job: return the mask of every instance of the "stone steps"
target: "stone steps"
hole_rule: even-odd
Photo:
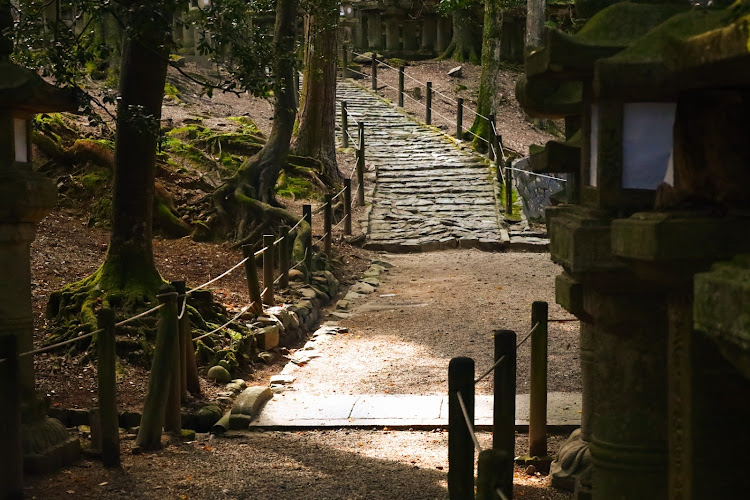
[[[373,94],[350,81],[339,81],[337,89],[339,101],[346,100],[349,114],[348,131],[352,137],[351,146],[358,145],[358,127],[354,120],[365,122],[365,157],[368,171],[374,173],[374,187],[368,196],[371,207],[369,213],[367,247],[392,251],[422,251],[459,247],[493,249],[503,248],[509,240],[506,230],[499,221],[494,183],[488,166],[467,150],[463,150],[435,129],[419,123]],[[341,130],[339,104],[337,129]]]

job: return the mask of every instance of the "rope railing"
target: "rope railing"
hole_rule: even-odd
[[[480,454],[482,450],[475,433],[474,428],[469,417],[467,409],[460,391],[456,393],[461,409],[463,415],[468,429],[475,447]]]
[[[561,182],[567,182],[567,179],[565,179],[553,176],[538,173],[527,170],[515,168],[516,167],[505,167],[506,170],[516,171],[525,173],[529,175],[555,180]]]
[[[452,103],[457,105],[458,101],[435,89],[432,89],[433,93],[439,95]],[[488,121],[490,121],[489,117],[485,116],[464,104],[462,107],[475,115]],[[404,72],[404,76],[423,86],[427,84]],[[392,66],[382,60],[375,58],[376,61],[388,68],[398,71],[398,68]],[[354,70],[350,70],[366,77],[369,77],[370,75]],[[365,55],[352,51],[353,54],[359,56]],[[393,89],[395,88],[384,82],[383,84]]]
[[[255,305],[255,300],[243,308],[231,319],[222,325],[218,327],[211,331],[201,335],[199,337],[193,338],[194,343],[195,342],[202,339],[214,334],[230,325],[232,323],[236,321],[243,314],[248,311],[251,307]],[[261,294],[262,296],[269,288],[265,288]]]

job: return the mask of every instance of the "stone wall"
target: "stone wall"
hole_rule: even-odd
[[[530,169],[528,157],[513,161],[512,167],[516,169],[512,171],[513,177],[513,183],[516,190],[522,203],[523,213],[528,220],[540,220],[544,219],[544,211],[547,206],[553,205],[550,198],[552,194],[565,190],[565,182],[560,181],[547,177],[541,177],[532,173],[527,173],[518,170],[528,170]],[[555,174],[555,176],[563,179],[567,178],[567,174]]]

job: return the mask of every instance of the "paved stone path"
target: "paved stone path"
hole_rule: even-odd
[[[382,394],[360,395],[331,395],[321,396],[288,392],[275,395],[263,409],[258,419],[250,423],[250,428],[278,429],[291,427],[306,428],[351,427],[426,428],[448,427],[448,407],[447,396],[431,395],[394,395]],[[548,427],[561,429],[580,426],[581,393],[550,392],[548,396]],[[475,399],[475,429],[492,429],[493,397],[477,395]],[[516,398],[516,426],[521,430],[528,426],[529,394],[518,394]]]
[[[365,122],[365,146],[367,167],[371,174],[365,181],[371,204],[368,220],[366,248],[398,252],[411,251],[426,251],[450,248],[478,248],[488,250],[502,249],[508,242],[508,234],[499,221],[494,182],[488,166],[467,150],[462,149],[437,130],[421,124],[351,81],[338,81],[337,91],[339,100],[346,101],[350,115],[348,128],[352,137],[357,138],[357,126],[351,118]],[[338,116],[340,129],[340,106]]]

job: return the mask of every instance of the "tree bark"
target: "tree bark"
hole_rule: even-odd
[[[335,145],[336,83],[337,49],[337,39],[339,8],[338,2],[330,0],[318,0],[305,18],[305,51],[303,87],[300,99],[300,113],[298,133],[293,149],[296,155],[313,157],[321,161],[324,167],[323,177],[328,181],[338,181],[342,178],[337,168]]]
[[[540,47],[543,43],[543,39],[546,16],[545,10],[546,4],[546,0],[527,0],[526,34],[525,38],[526,46],[533,47]]]
[[[476,35],[477,31],[477,27],[470,8],[464,8],[455,11],[452,15],[453,27],[453,33],[451,43],[445,51],[440,57],[440,59],[453,59],[461,62],[468,61],[475,63],[479,63],[480,59],[478,54],[478,50],[481,42]]]
[[[152,229],[156,150],[160,127],[161,111],[167,68],[171,15],[164,13],[155,16],[149,2],[130,3],[127,23],[130,28],[123,47],[120,81],[120,97],[118,102],[112,208],[112,229],[110,243],[102,270],[102,277],[109,286],[124,290],[129,284],[146,285],[154,293],[161,280],[154,264],[152,246]]]
[[[488,137],[489,124],[487,120],[478,115],[487,117],[492,114],[496,114],[498,90],[497,80],[501,61],[501,40],[503,20],[503,11],[498,0],[485,0],[484,28],[483,33],[480,85],[477,106],[477,114],[470,130],[477,136],[484,138]],[[472,135],[474,142],[484,142]]]

